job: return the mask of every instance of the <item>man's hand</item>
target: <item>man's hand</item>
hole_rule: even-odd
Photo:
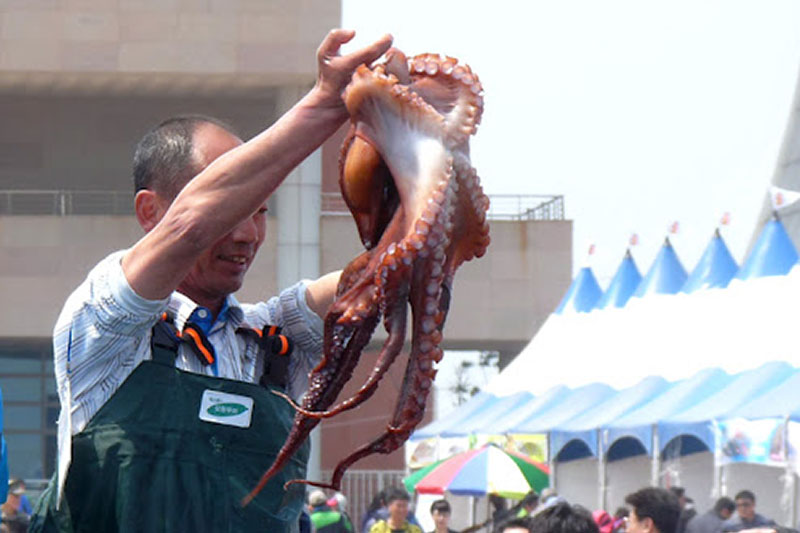
[[[369,64],[376,60],[390,48],[393,38],[388,33],[372,44],[344,56],[339,55],[339,50],[342,45],[352,40],[355,34],[352,30],[335,29],[330,31],[317,49],[318,73],[316,88],[331,106],[339,107],[344,106],[340,96],[351,78],[353,72],[360,64]]]

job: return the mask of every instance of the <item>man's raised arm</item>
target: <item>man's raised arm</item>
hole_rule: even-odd
[[[348,30],[332,30],[322,42],[317,52],[318,68],[317,82],[311,91],[269,128],[249,141],[229,151],[216,159],[186,185],[152,227],[144,227],[149,232],[123,257],[123,269],[130,284],[139,295],[148,299],[164,299],[180,284],[201,252],[256,212],[268,197],[282,182],[291,170],[321,145],[348,117],[341,95],[356,66],[374,61],[390,47],[392,39],[388,34],[371,45],[344,56],[338,55],[341,45],[351,40],[355,33]]]

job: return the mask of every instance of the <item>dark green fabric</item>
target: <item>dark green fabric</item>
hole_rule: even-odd
[[[268,468],[289,432],[294,414],[288,403],[261,386],[185,372],[159,362],[147,361],[139,365],[113,396],[96,414],[84,430],[73,438],[72,462],[67,477],[62,509],[55,511],[56,491],[55,476],[38,503],[30,532],[228,532],[251,531],[275,532],[294,531],[303,502],[304,485],[294,484],[285,492],[282,485],[289,479],[304,478],[308,452],[307,443],[247,507],[241,508],[240,501],[257,483],[263,472]],[[251,426],[247,429],[206,422],[198,418],[202,394],[207,389],[252,397],[254,402]]]

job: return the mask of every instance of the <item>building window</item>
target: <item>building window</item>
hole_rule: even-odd
[[[38,339],[31,341],[11,341],[4,339],[0,347],[0,388],[3,404],[3,433],[8,447],[10,476],[28,479],[50,478],[54,470],[56,453],[56,421],[60,410],[53,369],[51,339]]]

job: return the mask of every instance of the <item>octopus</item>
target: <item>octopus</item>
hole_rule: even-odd
[[[408,58],[395,48],[386,53],[384,62],[372,66],[362,65],[355,71],[342,96],[352,121],[341,150],[339,179],[343,197],[354,218],[365,251],[350,262],[343,271],[333,303],[324,320],[323,358],[309,376],[309,387],[300,406],[284,395],[296,409],[294,424],[275,461],[243,503],[247,503],[280,470],[321,420],[354,408],[374,394],[382,377],[404,348],[410,303],[411,313],[411,339],[408,361],[396,406],[384,432],[340,461],[329,483],[301,480],[290,480],[338,490],[345,471],[358,460],[375,453],[389,453],[402,446],[422,418],[436,372],[436,364],[442,359],[442,332],[449,307],[455,272],[462,263],[484,254],[490,241],[486,213],[490,203],[470,162],[469,139],[475,133],[483,112],[483,88],[476,74],[456,59],[435,54],[423,54]],[[368,378],[353,397],[335,403],[381,319],[387,335]]]

